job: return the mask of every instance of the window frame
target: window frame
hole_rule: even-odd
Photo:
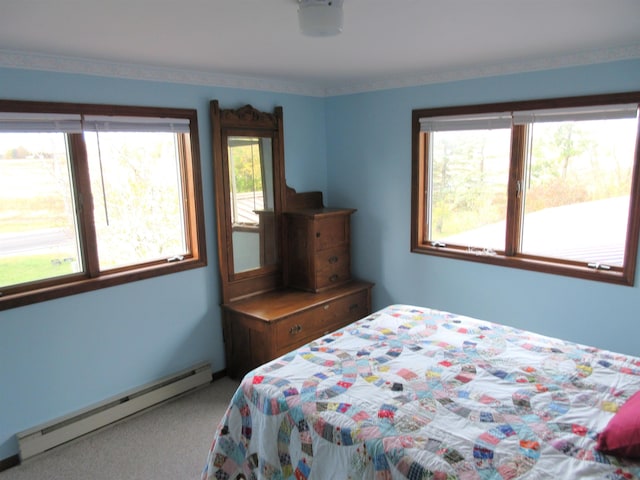
[[[6,100],[0,99],[0,112],[146,117],[153,118],[181,118],[189,120],[189,134],[178,134],[179,161],[182,178],[185,240],[190,253],[181,258],[156,260],[103,271],[99,270],[96,234],[93,225],[93,209],[87,153],[82,133],[67,133],[71,169],[72,199],[78,214],[78,237],[83,259],[83,272],[0,288],[0,311],[62,297],[206,266],[207,262],[201,168],[200,161],[197,110],[191,109],[158,107]]]
[[[553,274],[630,286],[634,285],[640,227],[640,120],[636,131],[634,163],[631,175],[630,199],[623,266],[606,269],[589,267],[587,263],[561,259],[523,254],[518,251],[523,204],[517,199],[518,181],[524,181],[525,164],[526,126],[512,125],[511,130],[511,155],[507,188],[508,194],[506,221],[505,252],[492,255],[477,255],[460,246],[431,244],[426,238],[428,139],[429,132],[421,132],[419,119],[427,117],[482,114],[489,114],[501,112],[612,105],[630,103],[640,104],[640,92],[621,93],[495,103],[418,109],[412,110],[412,182],[411,205],[411,252]]]

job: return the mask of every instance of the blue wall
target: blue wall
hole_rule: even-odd
[[[218,99],[223,109],[249,104],[270,112],[276,104],[284,107],[285,158],[288,183],[299,191],[326,190],[326,147],[324,99],[319,98],[241,90],[8,69],[0,69],[0,99],[60,101],[195,108],[198,112],[207,240],[208,267],[133,283],[0,312],[0,460],[18,453],[15,433],[105,399],[202,361],[210,361],[215,372],[225,368],[221,327],[209,109],[210,99]]]
[[[0,68],[0,98],[198,108],[209,267],[203,268],[0,312],[0,460],[17,453],[16,433],[204,360],[212,362],[214,372],[225,368],[219,308],[213,181],[208,113],[209,100],[218,99],[224,108],[250,104],[267,111],[280,104],[284,109],[287,182],[299,191],[322,190],[329,205],[354,207],[359,210],[353,217],[353,269],[358,276],[374,281],[374,308],[397,302],[433,306],[631,354],[640,354],[637,342],[640,295],[637,287],[624,287],[409,253],[410,225],[411,109],[424,107],[635,90],[640,90],[640,60],[591,66],[334,97],[326,99],[265,92]]]
[[[640,355],[640,286],[628,287],[410,253],[411,145],[411,109],[640,90],[640,60],[462,81],[331,98],[327,99],[328,175],[328,196],[333,204],[358,208],[353,218],[353,267],[359,276],[375,280],[374,307],[378,309],[391,302],[424,305],[495,321],[538,332],[629,354]]]

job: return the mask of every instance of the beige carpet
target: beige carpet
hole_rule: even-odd
[[[23,464],[0,473],[0,480],[130,480],[145,479],[162,480],[199,479],[206,460],[216,426],[225,411],[227,405],[239,383],[227,378],[222,378],[203,388],[142,414],[60,447],[29,460]]]

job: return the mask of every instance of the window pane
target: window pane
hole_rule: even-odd
[[[13,285],[67,275],[81,271],[82,260],[79,253],[77,227],[70,177],[69,158],[67,153],[66,136],[62,133],[0,133],[0,288]]]
[[[186,254],[186,235],[183,216],[180,158],[178,147],[178,134],[171,133],[117,132],[86,132],[85,136],[94,204],[94,216],[100,269],[105,270],[163,259]]]
[[[629,200],[637,123],[635,119],[570,122],[537,123],[530,126],[530,157],[528,166],[523,226],[522,253],[617,266],[623,266],[629,207]]]
[[[481,254],[485,250],[504,250],[506,227],[507,189],[509,175],[510,129],[497,129],[495,130],[474,130],[431,133],[430,189],[431,195],[429,230],[429,240],[465,246]]]

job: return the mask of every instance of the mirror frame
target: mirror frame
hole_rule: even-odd
[[[274,113],[261,112],[250,105],[246,105],[237,109],[221,109],[217,100],[212,100],[210,104],[210,113],[211,121],[217,232],[219,269],[222,293],[222,303],[225,304],[244,297],[276,289],[282,287],[282,213],[284,209],[287,192],[284,170],[283,107],[275,107]],[[273,179],[275,229],[278,263],[236,273],[233,267],[233,250],[228,155],[226,140],[229,136],[271,137],[272,142]]]

